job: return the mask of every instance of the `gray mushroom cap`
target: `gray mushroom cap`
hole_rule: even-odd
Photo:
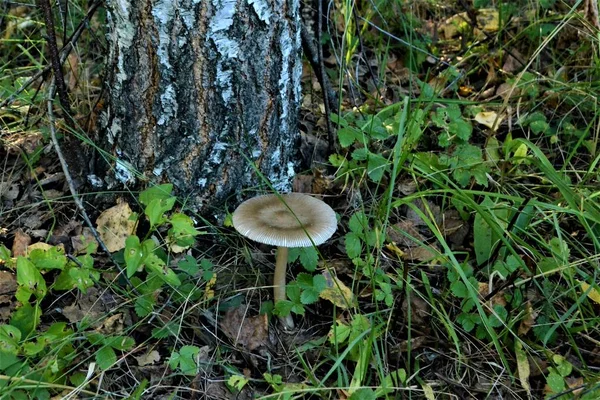
[[[241,234],[255,241],[266,244],[291,248],[296,247],[309,247],[323,243],[333,235],[337,228],[337,220],[334,211],[324,202],[308,195],[297,193],[290,193],[279,196],[275,195],[265,195],[252,198],[242,203],[233,213],[233,226]]]

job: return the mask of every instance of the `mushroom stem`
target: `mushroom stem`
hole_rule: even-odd
[[[276,258],[276,263],[273,282],[274,290],[274,300],[275,304],[280,301],[286,300],[286,270],[288,255],[288,247],[277,247]],[[294,323],[291,314],[284,317],[280,317],[280,321],[287,329],[294,329]]]

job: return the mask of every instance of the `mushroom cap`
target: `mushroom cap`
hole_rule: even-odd
[[[243,235],[258,242],[275,246],[290,247],[308,247],[321,244],[331,237],[337,228],[337,221],[335,213],[327,204],[320,200],[308,195],[296,193],[279,195],[265,195],[252,198],[244,202],[234,211],[232,219],[234,228]]]

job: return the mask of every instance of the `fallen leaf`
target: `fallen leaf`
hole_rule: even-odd
[[[84,254],[89,252],[89,254],[94,254],[97,250],[98,244],[93,234],[91,229],[88,227],[84,227],[81,234],[71,237],[71,246],[72,244],[74,254]]]
[[[429,262],[433,263],[437,262],[436,258],[439,256],[439,252],[435,247],[424,245],[426,246],[421,246],[417,247],[409,248],[405,251],[404,259],[423,262]]]
[[[402,220],[388,227],[386,232],[388,240],[403,248],[410,247],[418,247],[425,239],[419,232],[415,225],[414,220]]]
[[[531,389],[529,382],[530,371],[530,367],[527,355],[523,349],[522,341],[518,340],[515,343],[515,352],[517,364],[517,370],[521,385],[530,395]]]
[[[588,298],[597,304],[600,304],[600,290],[596,287],[592,287],[590,290],[590,286],[588,283],[584,282],[580,282],[582,293],[588,292],[587,293]],[[588,291],[589,288],[589,293]]]
[[[479,123],[489,128],[493,131],[497,131],[498,128],[504,117],[500,115],[493,111],[481,111],[475,115],[474,120]]]
[[[128,236],[134,233],[136,225],[136,221],[130,220],[132,214],[132,210],[126,202],[122,202],[102,212],[96,221],[98,233],[110,252],[115,252],[125,248],[125,242]]]
[[[227,311],[220,321],[220,326],[224,334],[236,344],[240,345],[249,351],[252,351],[256,349],[267,345],[268,335],[268,322],[266,314],[250,317],[246,316],[247,308],[244,304],[238,307]]]
[[[327,271],[323,271],[322,275],[326,278],[327,287],[319,293],[320,298],[327,300],[342,309],[347,309],[354,306],[356,302],[353,292],[341,281],[337,277],[333,276]]]
[[[42,242],[38,242],[33,244],[32,244],[27,247],[27,253],[29,253],[32,251],[37,249],[45,251],[50,249],[54,247],[53,246],[49,244]]]
[[[405,254],[401,249],[397,247],[395,243],[389,243],[384,246],[393,253],[399,258],[401,258],[405,256]]]
[[[161,359],[159,352],[157,350],[153,350],[151,351],[146,353],[138,357],[135,357],[138,363],[138,366],[144,366],[153,364],[157,362]]]
[[[25,234],[20,228],[15,233],[12,249],[12,257],[26,256],[27,252],[27,246],[31,243],[31,239],[29,235]]]
[[[0,271],[0,295],[13,295],[17,288],[17,284],[15,276],[13,273],[6,271]]]
[[[527,334],[535,324],[535,320],[538,313],[534,311],[532,306],[531,301],[527,301],[524,306],[525,316],[521,321],[518,330],[518,335],[523,336]]]

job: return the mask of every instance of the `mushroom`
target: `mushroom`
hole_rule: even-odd
[[[265,195],[252,198],[244,202],[234,211],[232,219],[234,228],[243,235],[257,242],[277,246],[276,263],[273,282],[275,303],[286,299],[286,269],[288,254],[288,248],[315,246],[321,244],[331,237],[337,228],[337,221],[335,213],[326,203],[311,196],[297,193],[278,195]],[[280,319],[285,328],[294,329],[293,317],[288,316]]]

